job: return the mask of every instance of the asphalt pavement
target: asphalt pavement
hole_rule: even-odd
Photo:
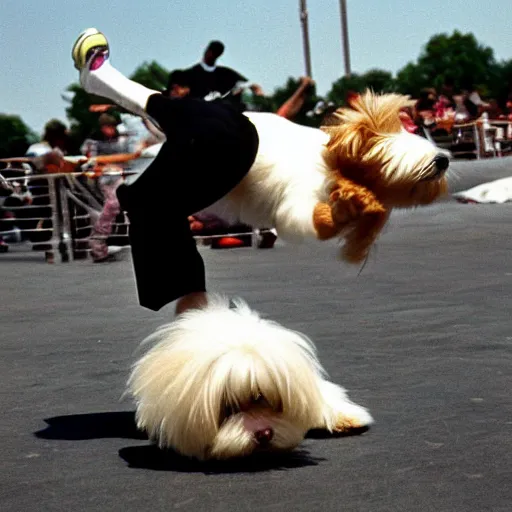
[[[139,342],[155,328],[173,318],[172,304],[155,314],[137,304],[129,251],[118,262],[96,265],[88,261],[47,265],[40,254],[17,249],[0,257],[1,308],[0,313],[0,511],[242,511],[509,512],[512,504],[512,303],[512,205],[465,205],[446,201],[433,206],[394,214],[364,268],[347,266],[336,260],[337,247],[332,243],[294,247],[278,242],[274,249],[203,250],[210,289],[243,298],[264,315],[307,334],[318,346],[320,358],[333,380],[348,388],[351,398],[369,408],[377,423],[364,434],[346,437],[311,437],[292,456],[228,464],[198,464],[156,450],[134,426],[133,403],[122,393]],[[483,182],[483,175],[459,164],[458,189]],[[507,170],[492,168],[485,176],[497,179]]]

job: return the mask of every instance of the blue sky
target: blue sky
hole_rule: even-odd
[[[2,65],[0,84],[0,113],[19,114],[29,126],[40,133],[47,119],[55,117],[65,120],[65,103],[60,97],[66,87],[78,78],[70,58],[71,46],[81,29],[94,26],[106,33],[112,46],[112,63],[127,75],[145,60],[156,60],[169,69],[188,66],[198,61],[207,41],[220,38],[227,46],[221,63],[238,70],[269,92],[286,81],[287,77],[304,75],[304,67],[298,0],[104,0],[2,0],[0,27],[0,54]],[[415,59],[431,35],[456,29],[474,33],[480,42],[492,47],[498,59],[512,59],[512,14],[510,0],[427,0],[347,0],[352,68],[355,73],[377,67],[395,72],[408,62]],[[308,0],[313,75],[321,95],[328,90],[331,83],[343,74],[338,0]]]

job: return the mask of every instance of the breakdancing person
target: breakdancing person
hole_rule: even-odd
[[[205,267],[191,232],[188,217],[224,198],[237,210],[237,216],[251,225],[273,225],[281,237],[290,240],[307,238],[321,240],[343,237],[342,258],[353,263],[363,262],[394,208],[406,208],[430,203],[447,190],[445,175],[449,161],[432,143],[403,130],[398,111],[410,101],[406,97],[392,94],[378,96],[369,92],[360,96],[350,108],[338,111],[339,124],[322,130],[300,126],[274,114],[244,113],[222,98],[209,101],[187,97],[174,99],[131,81],[111,65],[109,46],[104,34],[95,29],[86,29],[77,40],[71,52],[75,65],[80,72],[80,83],[87,92],[107,98],[132,113],[153,120],[166,136],[166,141],[150,166],[131,183],[122,185],[116,190],[121,205],[129,217],[133,263],[140,304],[155,311],[176,300],[177,315],[190,308],[206,306]],[[167,234],[172,234],[172,245],[168,243]]]
[[[74,45],[72,54],[75,65],[80,71],[80,81],[86,91],[108,98],[127,110],[145,118],[150,117],[166,135],[166,140],[152,164],[133,183],[121,185],[117,192],[122,208],[127,212],[130,222],[130,237],[134,269],[140,305],[155,311],[176,300],[176,314],[206,303],[205,268],[190,229],[188,217],[221,199],[236,186],[250,169],[258,150],[258,135],[255,127],[238,109],[223,101],[207,101],[191,98],[173,99],[129,80],[109,63],[109,45],[104,35],[95,29],[88,29],[81,34]]]

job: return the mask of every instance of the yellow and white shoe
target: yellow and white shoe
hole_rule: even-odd
[[[74,44],[71,53],[75,68],[79,71],[79,78],[80,84],[85,91],[109,100],[124,109],[141,117],[147,117],[146,106],[149,97],[156,92],[130,80],[111,65],[109,44],[104,34],[94,28],[89,28],[81,33]]]
[[[109,44],[104,34],[94,28],[88,28],[81,33],[74,44],[72,50],[72,56],[76,70],[82,70],[86,67],[88,62],[95,53],[100,56],[101,62],[95,63],[99,65],[108,57],[109,49]],[[92,61],[91,64],[95,65]]]

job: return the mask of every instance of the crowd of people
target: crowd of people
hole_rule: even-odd
[[[508,96],[502,104],[492,97],[484,102],[477,87],[470,83],[466,84],[465,88],[459,91],[455,90],[453,80],[447,78],[439,90],[432,87],[423,88],[413,107],[404,110],[403,115],[404,126],[412,133],[421,133],[425,128],[432,135],[443,135],[450,134],[455,124],[469,123],[478,120],[483,116],[488,119],[512,121],[512,86]]]

